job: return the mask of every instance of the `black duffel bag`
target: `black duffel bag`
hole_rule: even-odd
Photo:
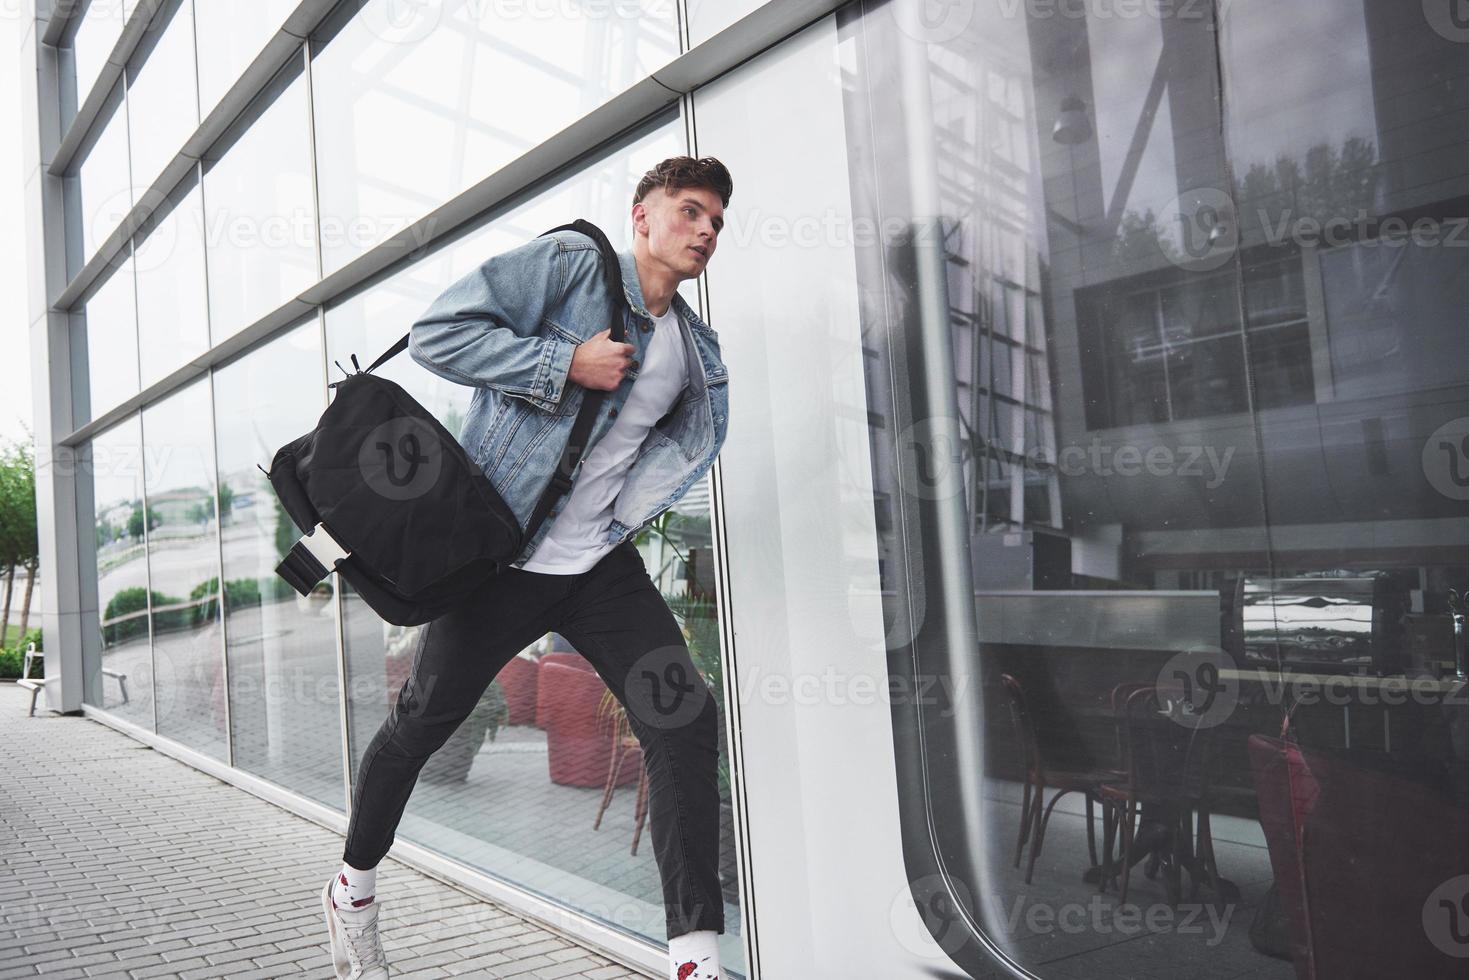
[[[522,531],[512,511],[453,434],[399,385],[371,372],[408,347],[407,334],[369,366],[327,386],[339,389],[312,431],[280,448],[266,474],[287,513],[304,534],[274,570],[304,596],[335,569],[387,623],[403,626],[420,625],[442,615],[515,560],[557,500],[568,491],[605,392],[587,388],[563,455]],[[600,228],[580,218],[542,234],[571,229],[592,237],[601,252],[608,291],[613,299],[610,339],[623,343],[625,301],[618,258]]]

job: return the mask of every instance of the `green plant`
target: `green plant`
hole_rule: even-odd
[[[147,590],[142,586],[121,589],[108,601],[103,613],[103,647],[119,644],[147,632],[147,625],[144,617],[137,616],[118,622],[109,622],[119,617],[146,609],[147,605]]]
[[[41,629],[35,628],[29,630],[14,646],[0,649],[0,678],[9,679],[17,679],[21,677],[24,664],[24,653],[29,643],[35,642],[38,653],[43,650]],[[32,677],[41,676],[42,665],[39,661],[32,664]]]

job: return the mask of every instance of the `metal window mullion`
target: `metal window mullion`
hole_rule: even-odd
[[[303,40],[301,47],[306,88],[306,123],[313,209],[314,252],[316,263],[316,281],[320,282],[324,274],[324,263],[322,251],[321,214],[317,160],[313,79],[309,40]]]
[[[151,556],[148,484],[146,462],[146,431],[141,408],[138,412],[139,457],[142,480],[142,518],[145,567],[145,606],[149,640],[151,708],[153,717],[152,730],[156,735],[159,731],[158,724],[157,658],[153,626],[152,598],[154,593],[151,578]]]
[[[228,631],[225,601],[225,582],[222,549],[222,509],[220,505],[220,487],[217,432],[218,414],[215,406],[214,387],[215,368],[211,366],[206,373],[210,404],[210,424],[211,454],[214,465],[214,480],[216,487],[214,494],[217,556],[217,606],[220,625],[221,645],[220,654],[223,659],[223,684],[225,696],[226,763],[235,767],[234,754],[232,716],[232,690],[230,682]]]
[[[333,583],[333,599],[336,653],[335,662],[338,681],[339,743],[344,795],[343,809],[350,822],[353,795],[352,790],[351,751],[345,655],[345,613],[342,597],[342,577],[334,568],[330,576]],[[329,377],[325,306],[318,305],[317,312],[320,346],[321,390],[323,394],[322,410],[326,408],[330,398],[326,385]]]

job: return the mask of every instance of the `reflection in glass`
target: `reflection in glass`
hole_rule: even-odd
[[[211,341],[216,344],[293,297],[316,279],[315,211],[312,196],[306,81],[300,58],[292,58],[273,79],[231,131],[206,152],[203,182],[207,237]]]
[[[79,423],[94,418],[139,392],[138,343],[133,259],[128,248],[123,248],[119,258],[109,263],[110,271],[103,272],[90,295],[72,318],[73,362],[77,371],[84,372],[84,379],[73,386],[74,407]]]
[[[679,53],[675,5],[652,0],[603,4],[481,4],[450,0],[404,7],[395,0],[368,0],[344,5],[312,38],[312,79],[324,270],[327,274],[490,174],[673,59]]]
[[[278,448],[304,434],[324,408],[320,327],[314,318],[214,371],[221,541],[234,764],[338,810],[344,808],[334,589],[335,575],[307,597],[300,596],[273,569],[300,535],[265,475]]]
[[[148,549],[158,734],[227,761],[224,649],[219,606],[219,547],[215,503],[215,476],[209,382],[203,377],[146,408],[142,412],[148,533]]]
[[[870,397],[903,393],[873,443],[878,515],[907,497],[882,545],[888,623],[906,662],[983,690],[981,717],[926,724],[920,836],[944,857],[945,880],[1007,957],[1040,977],[1178,975],[1198,967],[1240,977],[1454,975],[1461,969],[1437,895],[1469,869],[1469,715],[1457,704],[1447,593],[1469,583],[1467,362],[1459,356],[1469,251],[1449,244],[1469,196],[1469,143],[1439,89],[1469,76],[1469,53],[1417,6],[1350,0],[1311,6],[1245,1],[1171,14],[1044,16],[985,1],[953,36],[919,45],[874,1],[842,19],[851,65],[847,135],[854,199],[873,226],[911,225],[912,234],[858,247],[865,289],[882,298],[863,307],[863,333],[875,341]],[[984,748],[982,789],[968,797],[962,760],[978,741]],[[1008,487],[977,482],[973,460],[1003,461]],[[973,970],[985,957],[950,934],[945,952]],[[1017,354],[1034,347],[1052,375],[1017,368]],[[1156,924],[1126,933],[1123,901]],[[957,438],[959,468],[930,465]],[[912,382],[953,372],[953,390]],[[1057,910],[1085,910],[1067,929]],[[997,350],[996,334],[1024,340]]]
[[[139,419],[135,414],[93,439],[80,458],[79,480],[91,482],[93,540],[95,544],[98,610],[93,628],[99,632],[101,682],[94,688],[97,700],[89,702],[149,731],[153,730],[153,676],[148,617],[148,570],[144,513],[144,478]]]
[[[868,364],[870,402],[891,405],[874,429],[873,488],[879,515],[898,497],[897,522],[879,519],[883,579],[891,663],[915,663],[909,683],[939,675],[974,698],[951,706],[943,722],[914,711],[904,725],[924,725],[925,771],[904,778],[928,803],[904,815],[941,855],[947,884],[1008,958],[1041,977],[1169,974],[1202,955],[1252,977],[1290,977],[1290,967],[1256,952],[1242,928],[1204,936],[1167,926],[1134,943],[1117,918],[1120,872],[1097,894],[1108,826],[1119,863],[1125,811],[1139,828],[1129,856],[1156,855],[1156,874],[1132,870],[1128,902],[1173,913],[1197,880],[1200,900],[1254,909],[1271,877],[1263,831],[1238,791],[1249,782],[1234,736],[1190,739],[1181,725],[1119,727],[1137,705],[1118,684],[1156,681],[1175,652],[1219,649],[1234,573],[1267,564],[1256,451],[1250,429],[1228,421],[1250,409],[1239,264],[1197,261],[1173,200],[1225,172],[1217,122],[1199,118],[1197,108],[1217,105],[1212,73],[1180,67],[1207,63],[1214,44],[1207,19],[1016,16],[987,1],[956,36],[920,45],[876,2],[840,22],[851,74],[844,92],[855,221],[897,232],[858,242],[863,336],[876,350]],[[1127,777],[1134,758],[1185,767],[1203,796],[1169,795],[1171,783],[1131,794]],[[1270,313],[1294,294],[1263,274],[1257,307],[1262,325],[1296,322]],[[986,959],[980,947],[945,936],[945,950],[974,973]],[[1049,928],[1032,910],[1085,909],[1075,928]],[[1193,841],[1184,894],[1173,891],[1182,839]],[[1205,830],[1170,838],[1186,810]],[[1228,465],[1212,471],[1204,464],[1227,449]],[[1234,767],[1211,770],[1214,749]],[[921,383],[951,374],[951,389]],[[1147,703],[1176,704],[1172,691]]]
[[[170,195],[169,200],[152,212],[135,241],[135,259],[139,352],[142,387],[147,387],[205,352],[209,346],[208,308],[206,296],[203,213],[197,171],[193,171]]]
[[[625,929],[659,943],[666,939],[662,887],[644,821],[640,831],[635,814],[640,766],[624,766],[612,801],[594,830],[609,769],[602,765],[593,783],[572,786],[550,780],[548,733],[537,724],[535,688],[540,655],[571,646],[554,632],[526,647],[485,691],[479,706],[424,767],[398,830],[399,835],[600,918]],[[335,361],[348,366],[353,353],[364,366],[392,345],[443,289],[488,258],[581,215],[600,225],[615,248],[629,248],[631,196],[640,175],[660,160],[684,151],[674,122],[665,122],[616,152],[426,258],[327,310],[329,375],[340,377]],[[722,692],[707,493],[696,486],[659,523],[666,536],[649,529],[638,541],[651,574],[694,636],[690,652]],[[349,758],[355,779],[365,748],[395,702],[409,673],[422,627],[406,629],[387,625],[347,586],[342,595],[349,717]],[[456,435],[484,390],[448,384],[401,354],[374,372],[401,384]],[[738,903],[733,864],[732,822],[727,820],[727,902]],[[729,964],[738,966],[737,909],[727,909]],[[633,854],[630,843],[640,832],[642,843]],[[728,793],[727,761],[721,782]]]

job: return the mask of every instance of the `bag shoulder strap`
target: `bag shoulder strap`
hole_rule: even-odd
[[[523,541],[529,542],[554,503],[572,488],[572,476],[582,457],[594,420],[606,394],[602,390],[587,389],[562,456],[531,515]],[[602,258],[603,272],[607,289],[613,303],[613,312],[610,339],[625,343],[624,313],[627,305],[618,255],[601,229],[586,219],[578,218],[571,222],[549,229],[538,237],[564,230],[578,231],[594,241]],[[407,348],[410,334],[406,334],[364,370],[369,373]]]
[[[619,311],[626,302],[617,254],[600,228],[589,220],[578,218],[571,222],[551,228],[535,237],[543,237],[556,231],[571,230],[583,233],[594,240],[603,258],[603,271],[609,293]],[[366,368],[365,372],[370,373],[382,364],[406,350],[411,335],[405,334]],[[622,343],[623,339],[622,317],[614,317],[611,338]]]
[[[585,389],[581,406],[561,458],[529,519],[523,542],[530,541],[554,503],[570,490],[573,482],[572,477],[583,455],[594,420],[607,393],[598,389]],[[625,342],[624,311],[628,308],[618,256],[603,232],[593,223],[584,219],[576,220],[549,230],[542,235],[561,230],[576,230],[593,239],[602,255],[604,275],[613,306],[609,337],[616,342]]]

